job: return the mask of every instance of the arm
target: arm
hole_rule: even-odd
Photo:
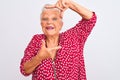
[[[71,9],[76,12],[83,18],[88,20],[92,17],[93,13],[93,12],[84,7],[79,4],[76,4],[78,3],[71,1],[73,0],[69,0],[68,4],[70,9]]]
[[[41,62],[43,60],[48,58],[52,58],[50,54],[52,54],[53,49],[54,50],[57,50],[61,48],[62,47],[58,46],[53,48],[46,48],[45,42],[43,39],[41,49],[39,50],[37,55],[32,58],[33,59],[29,61],[24,64],[24,69],[27,74],[28,74],[32,73],[35,69]]]
[[[92,11],[91,11],[77,3],[71,0],[58,0],[56,4],[52,6],[48,6],[48,8],[56,7],[60,9],[62,14],[63,14],[63,12],[69,8],[70,9],[76,12],[83,18],[87,20],[89,20],[92,16],[93,15]]]
[[[23,64],[23,68],[25,73],[23,74],[31,74],[40,63],[41,63],[42,59],[42,58],[39,57],[38,54],[37,55],[33,57],[30,61],[28,61]]]
[[[80,20],[79,23],[77,25],[70,29],[68,29],[70,30],[66,32],[70,32],[74,33],[74,31],[76,35],[77,33],[78,37],[83,36],[85,40],[90,33],[94,26],[96,22],[96,20],[97,18],[95,13],[91,11],[77,3],[72,1],[73,0],[60,0],[55,4],[55,8],[56,7],[60,9],[62,13],[67,9],[69,8],[79,14],[82,18],[81,22]]]
[[[38,36],[36,35],[34,35],[32,39],[28,45],[24,52],[24,56],[21,61],[20,68],[22,74],[26,76],[33,72],[34,70],[37,66],[38,65],[40,64],[41,60],[38,58],[37,53],[39,49],[40,46],[36,44],[39,44],[39,42],[41,46],[40,40],[38,40]]]
[[[34,53],[36,52],[36,48],[37,47],[39,46],[36,46],[39,42],[37,36],[34,36],[30,43],[29,44],[25,51],[25,54],[21,62],[21,66],[20,66],[22,74],[26,75],[26,76],[32,73],[36,68],[37,67],[40,65],[42,60],[49,58],[51,58],[51,55],[50,55],[53,50],[58,50],[56,49],[62,48],[60,46],[52,48],[46,48],[45,43],[46,42],[42,41],[41,47],[37,52],[38,53]]]

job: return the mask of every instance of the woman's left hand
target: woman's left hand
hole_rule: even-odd
[[[70,4],[70,1],[72,0],[58,0],[56,4],[51,6],[50,4],[50,6],[48,5],[47,4],[46,8],[58,8],[61,12],[61,16],[63,16],[64,11],[68,9]]]
[[[57,1],[57,3],[55,5],[56,7],[60,9],[60,10],[64,12],[64,11],[68,9],[70,4],[69,5],[70,0],[61,0]]]

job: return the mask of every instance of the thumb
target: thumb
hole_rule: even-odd
[[[46,47],[45,44],[45,40],[42,40],[42,47]]]
[[[61,17],[63,18],[64,11],[65,12],[68,8],[68,6],[64,6],[64,7],[61,11]]]

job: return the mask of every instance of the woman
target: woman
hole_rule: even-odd
[[[24,56],[21,61],[21,65],[20,67],[22,74],[27,75],[25,76],[32,74],[32,80],[86,80],[86,76],[84,63],[83,50],[85,42],[90,33],[94,26],[96,22],[96,17],[95,13],[87,9],[76,3],[71,0],[60,0],[54,5],[46,5],[41,14],[41,24],[44,34],[38,34],[34,35],[31,41],[25,50],[25,52]],[[82,18],[74,27],[62,33],[59,33],[63,25],[62,18],[63,12],[68,8],[74,11],[79,14]]]

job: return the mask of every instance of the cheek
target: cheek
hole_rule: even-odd
[[[45,25],[47,24],[45,22],[41,22],[42,29]]]
[[[45,24],[41,22],[41,26],[43,33],[45,29]]]

